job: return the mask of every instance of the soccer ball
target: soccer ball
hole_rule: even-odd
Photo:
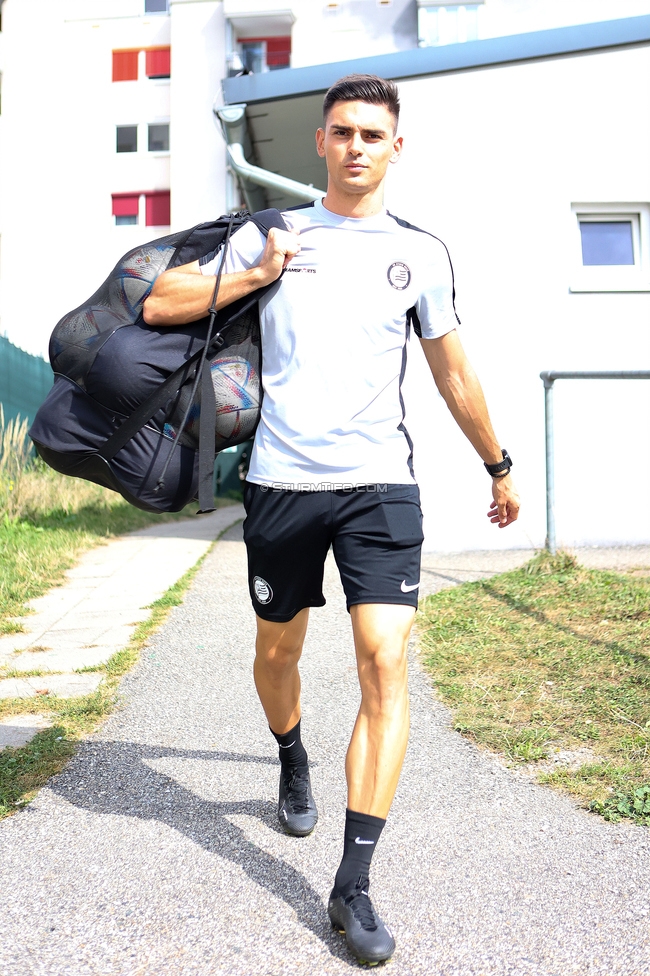
[[[148,296],[155,279],[167,266],[173,252],[173,247],[167,247],[151,245],[138,248],[126,255],[110,276],[108,283],[108,296],[111,307],[128,320],[138,315],[143,303]]]
[[[261,395],[259,374],[249,361],[239,356],[218,357],[211,362],[211,375],[216,401],[216,422],[215,431],[217,443],[236,439],[240,441],[245,440],[252,436],[259,418]]]

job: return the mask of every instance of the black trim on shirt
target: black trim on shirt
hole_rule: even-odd
[[[406,413],[406,409],[402,391],[402,386],[406,371],[407,361],[407,343],[409,335],[408,319],[405,334],[405,339],[402,351],[402,360],[398,386],[399,394],[399,401],[402,413],[402,419],[397,428],[404,434],[409,448],[409,455],[407,461],[410,473],[415,482],[414,466],[413,463],[413,441],[405,425]]]
[[[296,205],[284,209],[280,212],[289,212],[297,210],[301,210],[309,207],[313,207],[316,201],[309,201]]]
[[[441,243],[445,250],[449,261],[452,277],[452,305],[456,319],[458,324],[462,324],[455,307],[455,282],[453,264],[447,247],[443,241],[435,235],[416,226],[403,219],[398,217],[386,210],[386,214],[393,219],[402,227],[426,234]],[[421,331],[421,327],[415,307],[409,309],[407,314],[413,326],[415,332],[418,337],[422,338]]]

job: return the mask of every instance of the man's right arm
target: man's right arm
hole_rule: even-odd
[[[143,317],[146,324],[160,326],[182,325],[201,319],[208,313],[214,291],[215,277],[201,274],[199,261],[163,272],[155,281],[151,292],[143,305]],[[259,263],[250,269],[222,275],[216,309],[222,308],[260,288],[277,280],[285,266],[300,250],[300,244],[297,234],[271,228]]]

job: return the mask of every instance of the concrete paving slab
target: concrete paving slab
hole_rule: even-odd
[[[26,652],[16,655],[10,663],[12,669],[28,672],[38,670],[45,675],[52,672],[72,672],[83,668],[96,667],[107,662],[115,652],[115,644],[102,644],[81,647],[72,643],[68,648],[61,647],[57,650],[41,652]]]
[[[452,553],[434,552],[424,552],[422,558],[420,595],[424,596],[442,588],[480,579],[515,569],[529,561],[539,550],[527,549],[492,551],[468,551]],[[607,569],[619,572],[628,572],[636,569],[642,571],[650,566],[650,546],[619,546],[615,547],[592,547],[569,550],[577,559],[580,564],[589,568]]]
[[[79,696],[92,693],[97,689],[103,678],[103,673],[90,673],[86,674],[53,674],[39,677],[17,678],[12,678],[0,680],[0,699],[13,698],[29,698],[50,694],[65,698]]]
[[[616,547],[600,547],[578,548],[570,550],[582,565],[591,568],[606,569],[625,572],[639,568],[650,569],[650,546],[618,546]]]
[[[42,715],[15,715],[0,720],[0,751],[6,748],[20,748],[32,740],[37,733],[49,727],[53,724],[51,719]]]
[[[8,664],[13,668],[32,670],[42,665],[35,665],[30,647],[47,648],[41,659],[43,668],[58,670],[94,666],[99,662],[97,653],[85,653],[99,646],[112,649],[102,660],[127,644],[137,624],[149,615],[148,607],[198,561],[221,532],[244,517],[243,505],[234,504],[219,509],[208,515],[186,520],[152,526],[114,540],[83,555],[76,567],[68,572],[66,583],[30,603],[33,613],[21,620],[26,632],[0,637],[0,664]]]
[[[88,628],[96,629],[104,626],[106,632],[115,626],[131,626],[146,619],[150,614],[150,608],[124,608],[122,599],[121,605],[109,610],[89,609],[77,609],[74,615],[67,615],[65,620],[58,620],[50,629],[62,638],[66,633],[72,635],[79,631]],[[92,605],[91,601],[85,601],[84,607]]]
[[[422,554],[420,598],[438,590],[466,582],[473,581],[511,570],[525,564],[535,555],[535,549],[526,550],[481,551],[452,553],[443,553],[427,552]]]

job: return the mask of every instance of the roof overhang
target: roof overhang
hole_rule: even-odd
[[[223,10],[224,16],[232,25],[240,39],[248,37],[268,37],[288,35],[295,20],[295,16],[291,8],[268,3],[255,6],[248,0],[223,0]]]
[[[370,73],[397,81],[493,67],[536,60],[588,54],[597,51],[650,43],[650,16],[640,16],[435,47],[421,48],[359,59],[229,78],[223,81],[223,104],[241,104],[246,106],[247,143],[244,148],[248,159],[263,169],[321,189],[326,188],[326,172],[324,162],[315,152],[314,133],[322,121],[322,96],[338,78],[351,73]],[[267,190],[268,206],[286,207],[296,203],[295,197]]]

